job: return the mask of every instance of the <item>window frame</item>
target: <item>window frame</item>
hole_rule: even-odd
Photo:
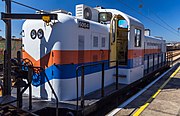
[[[100,12],[98,15],[98,21],[99,23],[104,22],[108,23],[109,22],[110,23],[112,16],[113,16],[111,12]],[[105,20],[101,20],[101,16],[102,14],[106,14],[107,18],[106,16],[107,19]]]
[[[134,47],[141,47],[142,45],[142,30],[138,28],[135,28],[134,33],[135,34],[134,39]],[[139,38],[138,39],[138,37],[139,37]],[[139,40],[139,41],[138,42],[138,40]]]

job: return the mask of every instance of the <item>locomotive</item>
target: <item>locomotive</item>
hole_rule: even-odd
[[[76,70],[79,66],[99,63],[101,62],[105,62],[104,70],[105,69],[104,85],[105,87],[115,83],[115,63],[110,61],[118,61],[118,83],[126,84],[130,84],[144,77],[145,73],[151,73],[150,66],[161,64],[166,61],[166,49],[165,40],[160,39],[150,36],[145,36],[144,33],[145,32],[144,25],[138,20],[116,9],[107,9],[100,7],[92,8],[83,4],[76,5],[76,15],[72,17],[72,13],[62,10],[51,11],[50,13],[56,13],[58,16],[58,20],[52,20],[48,25],[41,20],[26,20],[22,27],[24,35],[22,39],[23,48],[22,52],[23,54],[23,58],[27,58],[31,60],[34,66],[43,67],[45,72],[57,95],[60,101],[75,99],[76,97],[76,89],[79,89],[79,96],[82,89],[76,87]],[[86,95],[101,88],[101,66],[97,65],[97,66],[86,69],[84,73],[85,77],[85,87],[84,94]],[[34,78],[32,92],[35,97],[47,98],[50,99],[54,97],[45,79],[40,81],[36,78]],[[78,76],[78,81],[81,86],[81,75]],[[42,75],[40,79],[44,79]]]

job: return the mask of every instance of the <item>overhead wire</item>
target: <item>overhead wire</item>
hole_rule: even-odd
[[[174,32],[175,30],[177,32],[179,31],[177,31],[162,19],[157,15],[155,16],[157,17],[164,23],[169,27],[174,30],[174,31],[173,31],[169,29],[157,22],[152,19],[141,13],[135,9],[131,7],[127,4],[123,2],[121,1],[123,0],[116,0],[118,1],[122,4],[129,8],[130,9],[136,12],[144,17],[154,23],[167,30],[172,33],[178,35],[176,36],[180,36],[179,34]],[[14,3],[28,8],[34,10],[45,13],[49,13],[50,12],[43,11],[36,8],[34,8],[30,6],[17,2],[13,0],[12,1],[10,1]],[[140,1],[142,3],[143,3],[142,0],[137,0]]]
[[[169,27],[173,30],[177,32],[179,32],[177,30],[167,23],[160,17],[156,14],[154,13],[153,13],[156,17]]]
[[[23,4],[19,2],[17,2],[13,0],[10,1],[21,6],[23,6],[33,10],[45,13],[49,13],[50,12],[40,10],[36,8]]]
[[[176,32],[179,32],[177,30],[170,25],[165,21],[158,15],[151,10],[150,9],[148,6],[149,11],[156,16],[159,20],[165,24],[170,28]],[[145,6],[143,1],[141,0],[137,0],[140,2],[141,2],[142,5]]]
[[[180,36],[178,33],[176,33],[173,31],[169,29],[157,22],[152,19],[141,13],[135,9],[131,7],[127,4],[123,2],[121,1],[123,0],[116,0],[127,7],[132,10],[141,15],[152,22],[167,30],[172,33],[176,35],[176,36]]]

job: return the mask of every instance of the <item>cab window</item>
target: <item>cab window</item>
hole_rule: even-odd
[[[99,22],[109,23],[107,24],[109,24],[111,20],[112,16],[112,13],[110,12],[101,12],[100,14],[99,12],[99,17],[98,18]]]
[[[134,38],[135,42],[134,40],[134,46],[137,47],[141,47],[141,30],[139,29],[135,29],[135,40]]]

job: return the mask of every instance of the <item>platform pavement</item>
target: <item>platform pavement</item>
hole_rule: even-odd
[[[117,113],[115,116],[122,116],[133,115],[137,116],[137,113],[140,109],[143,110],[140,116],[180,116],[180,71],[178,71],[178,73],[173,76],[167,84],[163,87],[158,95],[147,104],[147,102],[159,89],[166,81],[168,78],[169,77],[164,77],[157,82],[145,92],[138,97],[133,101]],[[142,108],[145,104],[148,105],[145,109]]]

